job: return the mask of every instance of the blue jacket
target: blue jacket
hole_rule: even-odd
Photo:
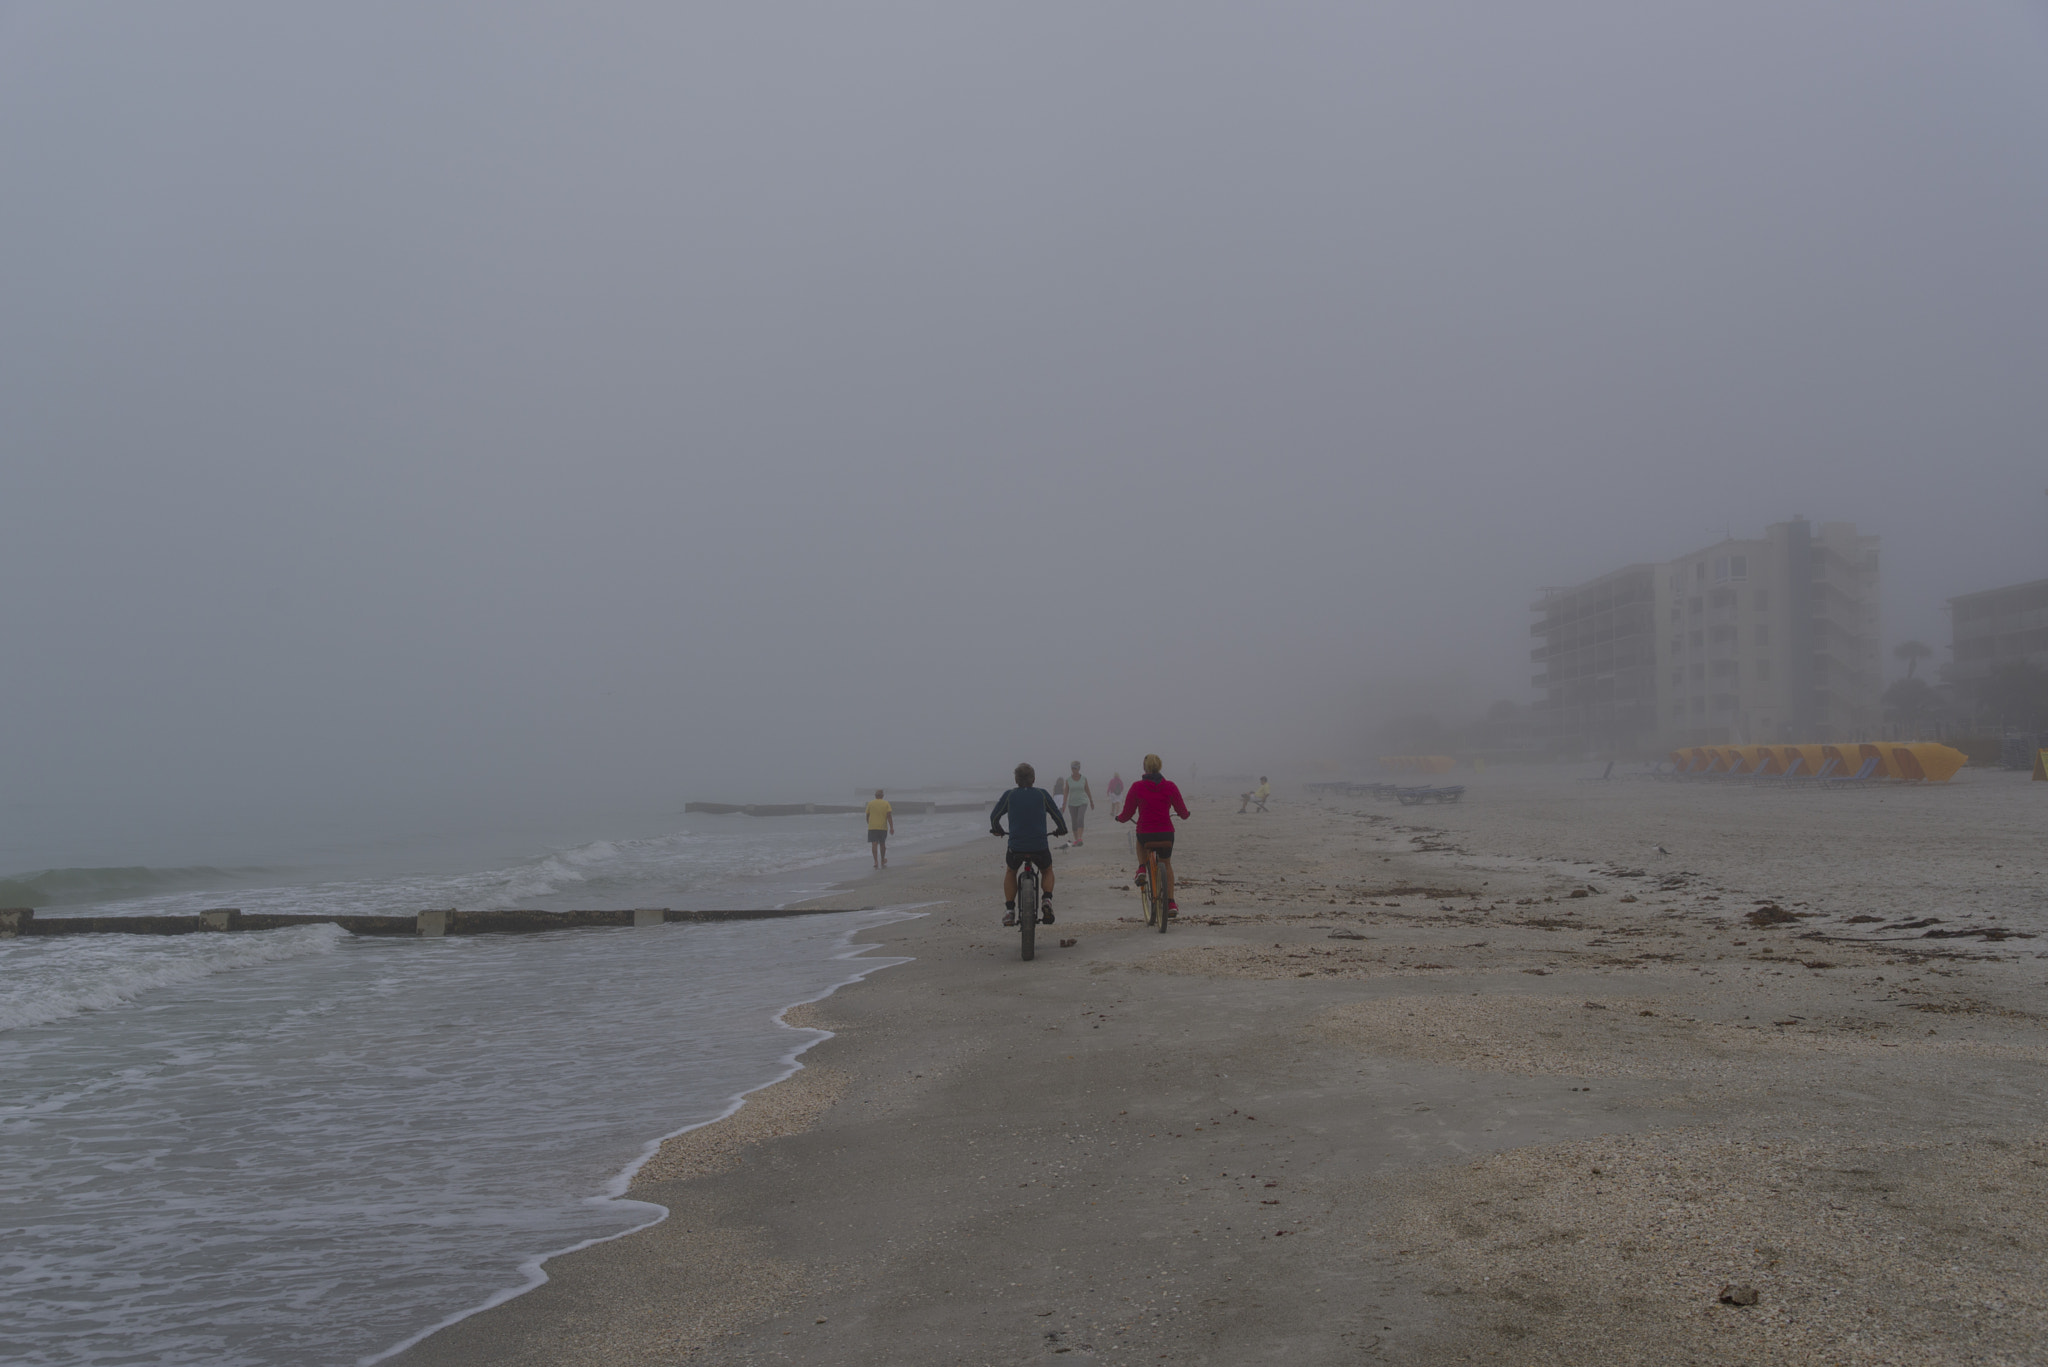
[[[1046,826],[1049,818],[1059,835],[1068,835],[1068,828],[1050,793],[1035,787],[1010,789],[996,803],[991,814],[992,834],[1002,834],[1001,817],[1009,815],[1008,849],[1024,851],[1044,851],[1050,848]]]

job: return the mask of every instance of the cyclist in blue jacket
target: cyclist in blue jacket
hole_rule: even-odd
[[[1009,823],[1003,891],[1006,910],[1002,925],[1016,926],[1017,871],[1027,859],[1041,871],[1041,894],[1040,919],[1048,925],[1054,922],[1051,900],[1054,880],[1051,867],[1051,850],[1047,827],[1049,820],[1056,835],[1067,836],[1068,827],[1051,794],[1034,786],[1035,770],[1029,763],[1017,765],[1014,776],[1017,786],[1000,796],[991,813],[991,835],[1006,835],[1000,821],[1007,814]]]

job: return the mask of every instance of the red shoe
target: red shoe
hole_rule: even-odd
[[[1178,912],[1177,902],[1173,899],[1169,898],[1167,904],[1167,914],[1170,916],[1177,916]]]

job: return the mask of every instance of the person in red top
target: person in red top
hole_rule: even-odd
[[[1161,757],[1149,753],[1143,760],[1144,775],[1131,785],[1120,813],[1116,819],[1120,824],[1136,818],[1136,841],[1141,858],[1149,849],[1157,853],[1169,915],[1177,914],[1177,905],[1172,896],[1174,886],[1171,856],[1174,843],[1173,813],[1183,820],[1192,819],[1178,786],[1163,778]],[[1142,887],[1146,876],[1145,866],[1140,864],[1135,882]]]

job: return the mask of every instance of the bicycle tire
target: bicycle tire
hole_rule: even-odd
[[[1162,935],[1166,931],[1168,918],[1166,905],[1167,899],[1161,888],[1161,882],[1159,862],[1156,852],[1147,851],[1147,912],[1146,925],[1155,927]]]
[[[1025,961],[1032,961],[1035,957],[1035,934],[1039,909],[1039,885],[1037,877],[1034,873],[1026,877],[1020,877],[1018,884],[1017,917],[1021,943],[1021,958]]]

